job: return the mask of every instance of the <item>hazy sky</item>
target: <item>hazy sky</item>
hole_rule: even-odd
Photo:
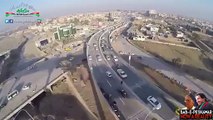
[[[0,29],[6,26],[4,24],[5,16],[5,12],[10,10],[10,9],[13,5],[16,6],[22,3],[26,3],[33,6],[36,10],[40,12],[42,18],[46,18],[51,17],[65,15],[77,12],[98,11],[113,10],[118,9],[137,10],[141,10],[154,9],[161,12],[169,13],[173,13],[179,15],[187,16],[192,17],[199,18],[211,21],[213,21],[213,0],[0,0]]]

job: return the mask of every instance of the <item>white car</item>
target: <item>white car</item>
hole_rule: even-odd
[[[95,49],[97,52],[98,48],[98,47],[96,47]]]
[[[117,69],[117,73],[119,74],[121,78],[127,78],[127,74],[121,69],[119,69],[121,68]]]
[[[91,55],[88,55],[88,60],[92,60],[92,59]]]
[[[104,44],[102,42],[101,47],[104,47]]]
[[[97,46],[96,43],[93,43],[93,46],[96,47]]]
[[[98,61],[102,61],[102,59],[100,55],[98,55],[96,56],[97,60]]]
[[[117,56],[113,56],[114,61],[117,62],[118,60]]]
[[[106,58],[109,62],[110,59],[110,56],[107,55]]]
[[[22,87],[22,90],[26,90],[30,89],[31,85],[26,85]]]
[[[151,96],[150,96],[148,97],[147,98],[147,99],[154,108],[155,109],[159,110],[161,108],[161,104],[159,103],[155,97]]]
[[[110,71],[106,71],[106,75],[110,78],[112,77],[112,73]]]

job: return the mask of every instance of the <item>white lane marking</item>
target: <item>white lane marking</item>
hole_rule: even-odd
[[[124,106],[125,104],[125,102],[120,98],[119,98],[123,104]]]
[[[111,88],[112,86],[108,80],[107,79],[107,83],[108,83]]]

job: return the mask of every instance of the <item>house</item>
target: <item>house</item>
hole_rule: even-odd
[[[146,25],[147,30],[151,31],[152,32],[158,32],[159,30],[159,28],[151,24],[147,24],[149,25]]]
[[[138,35],[134,37],[133,36],[133,40],[144,41],[145,41],[145,37],[142,35]]]
[[[179,38],[183,38],[184,36],[184,34],[182,32],[178,31],[177,32],[176,37]]]

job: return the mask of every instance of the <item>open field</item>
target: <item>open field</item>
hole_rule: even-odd
[[[79,101],[78,100],[70,90],[69,87],[65,81],[58,81],[52,88],[53,92],[51,93],[48,92],[40,95],[40,96],[33,100],[34,107],[27,105],[24,109],[30,113],[32,117],[36,120],[46,120],[44,119],[51,120],[91,120],[88,115],[86,111]],[[18,115],[17,120],[21,120],[25,119],[28,115],[24,114],[23,115],[24,111],[23,113]]]
[[[185,72],[199,79],[208,83],[209,84],[213,85],[213,84],[212,77],[213,79],[212,63],[213,61],[209,60],[206,56],[201,53],[200,51],[186,48],[168,45],[164,45],[156,43],[145,42],[137,41],[132,41],[132,43],[146,51],[154,55],[159,58],[161,58],[167,62],[178,67]],[[178,64],[177,61],[174,65],[174,59],[179,59]]]

